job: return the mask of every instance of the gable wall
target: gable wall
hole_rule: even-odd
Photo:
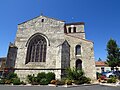
[[[63,42],[64,38],[63,36],[64,34],[64,22],[59,21],[45,17],[41,17],[41,16],[39,17],[34,19],[19,25],[18,26],[18,30],[17,32],[15,44],[18,48],[18,52],[16,62],[16,66],[14,67],[19,68],[55,68],[56,62],[56,55],[57,49],[56,49],[59,44]],[[31,62],[33,63],[28,63],[28,65],[25,65],[26,55],[27,50],[27,46],[26,45],[29,39],[32,35],[37,34],[35,33],[39,33],[44,36],[45,36],[46,40],[50,42],[50,46],[49,43],[47,46],[46,63],[37,63]],[[44,22],[41,22],[42,19],[44,19]]]

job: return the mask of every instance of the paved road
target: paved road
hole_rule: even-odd
[[[93,85],[91,86],[86,86],[74,87],[70,88],[60,87],[55,87],[41,86],[0,86],[0,90],[120,90],[120,87],[110,87],[97,85]]]

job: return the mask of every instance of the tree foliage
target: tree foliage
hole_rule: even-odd
[[[113,67],[119,66],[120,62],[120,50],[115,40],[111,39],[110,39],[107,44],[107,63],[109,66],[115,68]]]
[[[102,61],[101,57],[100,59],[99,57],[98,61]]]

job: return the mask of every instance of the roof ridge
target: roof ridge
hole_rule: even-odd
[[[34,17],[23,22],[18,24],[19,25],[23,24],[31,20],[35,19],[39,17],[44,17],[56,20],[64,22],[66,21],[62,20],[61,20],[54,18],[42,15],[37,15],[39,16]]]

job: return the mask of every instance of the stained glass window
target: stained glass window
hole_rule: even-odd
[[[45,62],[46,60],[46,56],[47,44],[46,40],[43,36],[39,35],[36,36],[30,40],[28,47],[26,61],[26,63],[31,62]]]

